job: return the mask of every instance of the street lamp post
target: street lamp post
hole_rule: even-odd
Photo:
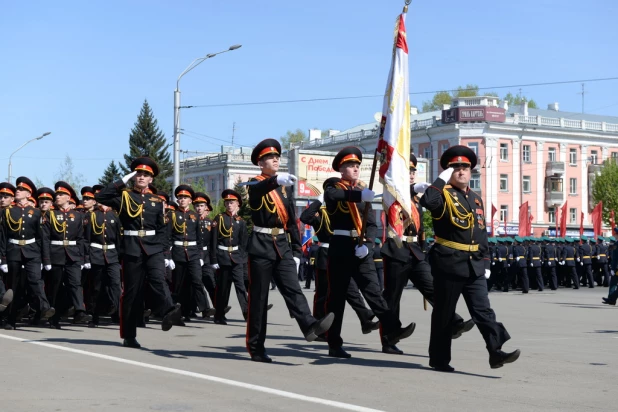
[[[7,181],[9,182],[11,181],[12,173],[12,156],[21,149],[28,144],[36,140],[39,140],[48,135],[52,133],[50,132],[46,132],[40,136],[27,141],[24,143],[10,155],[9,159],[8,168],[8,176]]]
[[[206,60],[220,54],[235,50],[241,47],[241,45],[234,45],[225,50],[212,54],[208,54],[203,57],[195,59],[180,75],[177,80],[177,85],[174,94],[174,162],[173,185],[174,188],[180,184],[180,99],[179,82],[182,77],[190,71]]]

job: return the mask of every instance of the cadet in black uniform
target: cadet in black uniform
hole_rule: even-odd
[[[202,248],[204,252],[204,264],[201,268],[202,272],[202,281],[207,291],[213,306],[215,301],[215,290],[216,284],[213,270],[211,266],[210,257],[210,253],[212,249],[211,240],[211,231],[213,230],[212,221],[208,216],[209,212],[212,210],[210,198],[204,192],[196,192],[193,201],[194,208],[199,217],[202,240]],[[207,318],[212,317],[215,313],[215,309],[209,305],[207,300],[207,307],[202,313],[202,318]]]
[[[508,292],[508,283],[509,275],[508,277],[509,263],[509,253],[508,248],[504,239],[498,237],[497,244],[494,249],[495,253],[495,268],[497,276],[494,282],[498,288],[504,291],[505,287]]]
[[[566,238],[565,241],[567,243],[562,249],[561,257],[562,265],[566,267],[565,274],[565,283],[570,285],[569,276],[573,283],[573,289],[579,289],[580,284],[578,275],[576,269],[576,264],[575,259],[579,260],[578,255],[577,249],[573,246],[574,240],[570,238]]]
[[[588,242],[588,238],[586,236],[582,236],[581,239],[582,242],[578,249],[578,261],[582,267],[582,286],[588,285],[589,288],[594,288],[594,282],[592,270],[592,255],[593,251],[591,246]]]
[[[608,268],[608,246],[604,244],[605,237],[599,236],[597,239],[597,245],[595,246],[594,253],[596,260],[598,269],[597,270],[599,274],[599,280],[598,284],[608,288],[609,284],[609,276],[610,276]]]
[[[528,248],[527,253],[528,263],[531,269],[532,274],[535,275],[536,282],[538,291],[543,291],[544,287],[544,283],[542,274],[541,249],[537,242],[537,238],[531,238],[531,243]]]
[[[121,266],[120,262],[121,252],[121,226],[117,215],[110,207],[100,204],[87,214],[84,219],[84,235],[87,246],[86,260],[90,267],[91,293],[86,303],[87,310],[92,315],[92,319],[89,323],[88,327],[96,327],[99,323],[99,314],[98,307],[102,296],[106,297],[109,307],[107,314],[113,316],[117,314],[120,303],[121,281]],[[104,187],[96,184],[92,189],[93,196]]]
[[[429,351],[430,358],[429,365],[437,370],[450,372],[455,370],[449,365],[451,358],[452,322],[459,296],[463,295],[473,320],[485,340],[491,368],[498,368],[515,361],[521,355],[519,350],[509,353],[502,352],[502,345],[511,338],[502,324],[496,321],[496,316],[490,305],[485,278],[488,274],[490,263],[488,252],[486,222],[482,198],[468,187],[472,169],[476,166],[477,160],[475,153],[466,146],[452,146],[441,155],[440,164],[444,170],[436,181],[426,191],[419,203],[432,212],[436,244],[432,249],[430,259],[434,281],[434,307],[432,315],[430,344]]]
[[[189,321],[192,309],[192,298],[200,313],[207,308],[207,299],[202,277],[201,267],[204,265],[201,227],[199,217],[195,211],[191,210],[190,206],[195,195],[194,190],[188,185],[183,184],[175,188],[174,193],[178,203],[178,209],[170,213],[169,229],[170,233],[171,257],[174,266],[173,277],[174,290],[173,297],[175,301],[181,303],[184,321]],[[177,325],[184,326],[184,322],[179,319]]]
[[[556,269],[557,269],[558,256],[556,252],[555,239],[550,239],[543,249],[543,261],[546,272],[546,276],[551,290],[557,290],[558,285]]]
[[[136,329],[138,321],[143,318],[144,303],[143,292],[144,280],[147,279],[152,289],[156,302],[160,307],[159,312],[165,314],[161,326],[164,331],[171,329],[172,325],[180,320],[181,316],[180,304],[174,305],[164,278],[166,263],[162,252],[169,247],[163,207],[163,203],[159,197],[145,193],[148,185],[158,173],[158,165],[149,157],[140,157],[131,162],[131,172],[120,180],[109,184],[95,195],[95,200],[118,211],[121,224],[123,228],[123,282],[124,288],[121,300],[120,336],[124,339],[122,346],[136,348],[141,347],[136,339]],[[125,189],[127,182],[134,177],[134,189]]]
[[[377,232],[375,215],[369,204],[369,211],[366,223],[366,232],[361,245],[358,240],[362,231],[362,214],[366,204],[374,199],[374,192],[363,187],[359,180],[362,152],[356,147],[346,147],[339,151],[332,163],[333,170],[341,172],[341,181],[326,185],[324,197],[333,232],[328,253],[328,280],[329,284],[327,308],[335,314],[335,320],[327,335],[330,356],[341,358],[352,357],[342,347],[341,331],[349,280],[354,279],[370,307],[381,323],[383,345],[396,345],[399,340],[409,337],[414,332],[415,322],[402,329],[398,316],[393,309],[389,307],[382,295],[378,282],[375,266],[371,252]]]
[[[433,278],[431,274],[431,268],[425,257],[425,234],[422,216],[423,212],[417,195],[425,192],[429,184],[424,182],[416,183],[416,172],[417,160],[414,154],[410,154],[410,188],[412,203],[410,224],[404,229],[404,236],[401,240],[401,247],[398,246],[394,235],[390,235],[382,248],[382,254],[384,261],[384,279],[385,287],[382,295],[390,308],[400,317],[400,302],[403,290],[410,280],[427,301],[433,305],[434,299]],[[463,333],[471,330],[474,324],[471,320],[464,322],[460,315],[454,314],[452,327],[453,339],[460,337]],[[401,350],[394,345],[390,345],[382,341],[382,352],[390,354],[404,354]]]
[[[527,251],[523,244],[524,244],[524,240],[521,237],[518,236],[514,237],[515,243],[512,248],[513,258],[514,264],[517,269],[515,272],[517,276],[521,282],[522,288],[522,293],[526,294],[529,293],[529,281],[527,263]]]
[[[3,223],[5,213],[5,209],[9,208],[14,199],[15,193],[15,187],[11,184],[7,182],[2,182],[0,185],[0,244],[4,242],[3,237],[4,236],[1,228]],[[6,274],[8,271],[8,265],[6,265],[6,261],[0,253],[0,273],[0,298],[0,312],[4,312],[13,300],[13,292],[11,288],[7,290],[5,286]]]
[[[248,306],[247,294],[244,288],[244,265],[247,261],[246,248],[248,236],[246,222],[238,214],[242,199],[238,193],[230,189],[222,191],[221,197],[224,201],[226,211],[217,215],[213,220],[213,229],[211,233],[211,242],[212,248],[210,254],[211,265],[216,272],[216,292],[215,307],[216,311],[214,319],[215,324],[226,325],[225,309],[228,305],[232,282],[234,282],[237,296],[243,317],[247,320]]]
[[[334,317],[331,313],[317,321],[311,314],[305,297],[298,282],[298,267],[300,262],[301,248],[300,234],[296,224],[295,209],[292,185],[297,181],[296,177],[287,173],[278,173],[281,148],[279,142],[273,139],[266,139],[258,144],[254,149],[251,156],[252,163],[261,167],[262,174],[251,179],[254,184],[249,187],[249,204],[254,225],[248,244],[250,288],[249,293],[249,309],[247,325],[247,349],[253,361],[262,362],[272,362],[266,353],[264,343],[266,338],[268,297],[270,280],[274,279],[285,301],[290,314],[296,319],[306,339],[311,342],[330,328]]]

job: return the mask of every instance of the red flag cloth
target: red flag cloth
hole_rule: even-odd
[[[591,216],[593,225],[593,229],[595,238],[596,238],[602,234],[602,201],[600,201],[595,207],[592,212]]]
[[[529,218],[527,227],[528,235],[529,236],[531,236],[533,233],[532,228],[532,224],[534,217],[531,213],[529,216]]]
[[[382,243],[385,243],[386,241],[386,229],[385,212],[381,210],[380,217],[383,229],[382,238]],[[420,228],[417,228],[417,230],[420,230]]]
[[[496,213],[497,213],[497,209],[493,204],[492,202],[492,207],[491,212],[492,210],[491,217],[492,222],[493,220],[493,219]]]
[[[565,202],[561,210],[560,215],[561,219],[560,220],[560,229],[561,237],[566,237],[566,227],[568,212],[568,201],[565,201]]]
[[[555,208],[555,225],[556,237],[560,237],[560,216],[561,208]]]
[[[615,222],[615,213],[613,209],[610,213],[610,222],[612,231],[612,235],[614,233],[616,225]]]
[[[523,237],[528,236],[528,202],[526,202],[520,206],[519,211],[519,221],[518,236]]]
[[[581,212],[580,217],[580,237],[583,236],[584,230],[583,224],[584,218],[584,212]]]

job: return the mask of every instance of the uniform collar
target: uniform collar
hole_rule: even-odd
[[[181,212],[186,213],[190,211],[191,210],[187,207],[186,209],[183,209],[180,207],[179,206],[177,210]]]
[[[347,186],[353,187],[353,189],[356,185],[356,182],[354,185],[352,182],[342,179],[339,181]]]

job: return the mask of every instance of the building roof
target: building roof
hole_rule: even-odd
[[[542,109],[536,109],[528,108],[528,116],[539,116],[551,118],[566,118],[574,120],[583,120],[593,122],[618,123],[618,116],[612,116],[592,114],[561,111]],[[508,108],[507,114],[512,116],[514,113],[524,114],[519,105]]]

